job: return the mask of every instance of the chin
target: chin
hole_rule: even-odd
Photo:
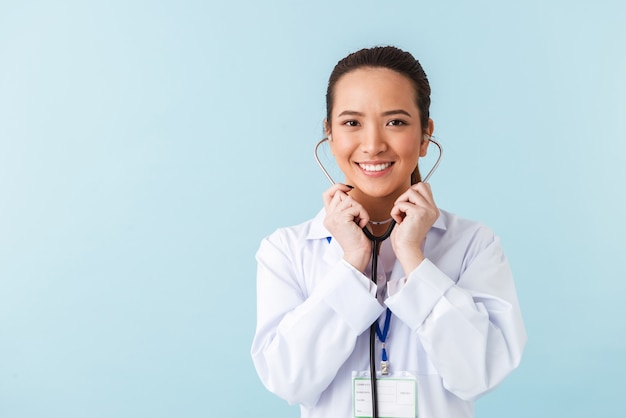
[[[386,186],[378,187],[375,185],[368,185],[365,187],[359,187],[360,191],[365,195],[374,198],[384,198],[388,197],[398,190],[398,188],[384,187]]]

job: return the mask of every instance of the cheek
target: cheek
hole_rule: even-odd
[[[421,148],[419,143],[415,142],[407,142],[405,145],[398,149],[398,153],[400,153],[408,159],[413,160],[417,163],[417,161],[420,156],[421,152]]]
[[[342,160],[349,159],[353,151],[353,147],[346,141],[338,141],[333,138],[333,142],[331,145],[331,152],[337,160]]]

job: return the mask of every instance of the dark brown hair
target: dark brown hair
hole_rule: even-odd
[[[335,86],[339,79],[350,72],[365,67],[390,69],[407,77],[414,86],[416,103],[420,114],[420,122],[423,130],[428,129],[430,98],[431,89],[426,75],[420,63],[410,53],[393,46],[381,46],[362,49],[347,56],[337,63],[330,76],[326,93],[327,121],[329,129],[331,125],[331,116],[333,107]],[[411,183],[415,184],[421,180],[417,166],[411,177]]]

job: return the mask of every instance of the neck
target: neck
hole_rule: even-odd
[[[387,222],[391,217],[391,211],[396,200],[399,195],[391,195],[383,197],[374,197],[361,193],[359,190],[355,189],[349,193],[353,198],[363,206],[370,218],[370,228],[375,235],[379,235],[385,232],[389,226],[389,222]],[[385,222],[380,224],[375,224],[379,222]]]
[[[385,234],[389,228],[391,224],[391,221],[383,224],[368,224],[367,227],[372,233],[374,235],[379,237]]]

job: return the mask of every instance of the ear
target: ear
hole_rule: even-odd
[[[324,131],[325,135],[328,139],[328,144],[330,148],[331,154],[334,155],[332,136],[331,134],[330,125],[327,120],[328,119],[324,119]]]
[[[323,123],[324,127],[324,132],[326,137],[329,137],[331,134],[330,124],[329,124],[327,119],[324,119]]]
[[[429,118],[428,122],[428,126],[425,131],[423,135],[423,137],[420,149],[420,157],[422,157],[426,156],[427,152],[428,146],[430,143],[429,139],[432,135],[434,131],[434,122],[433,120]]]

